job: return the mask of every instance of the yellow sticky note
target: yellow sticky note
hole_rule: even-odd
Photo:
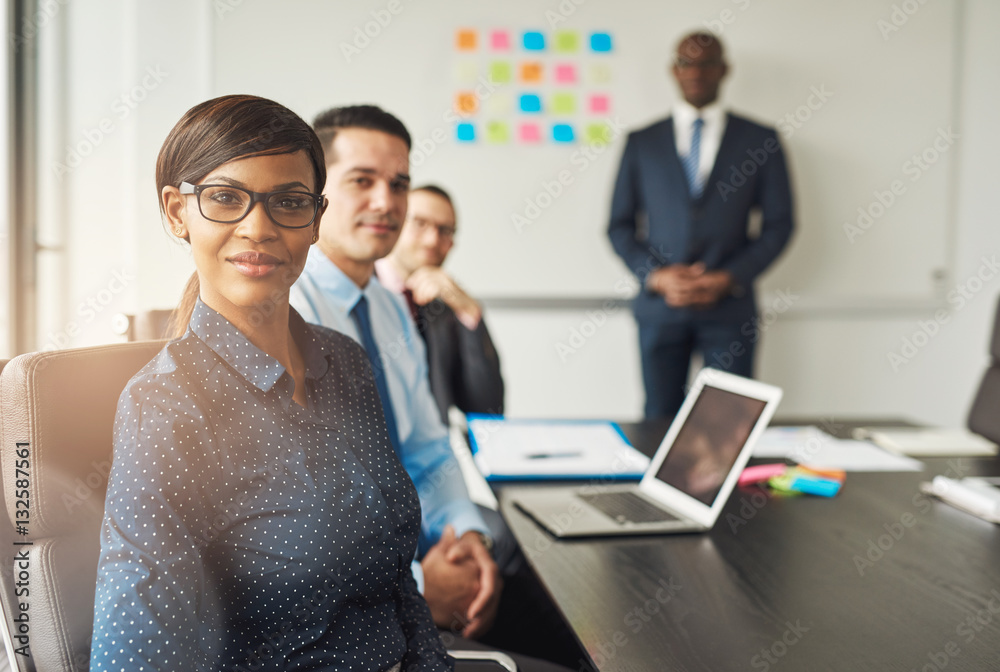
[[[454,74],[456,83],[461,86],[471,86],[476,84],[480,75],[480,65],[474,62],[462,60],[455,64],[454,69]]]
[[[510,133],[508,124],[500,121],[492,121],[487,123],[486,128],[486,139],[489,144],[505,144],[509,142],[510,138]]]
[[[611,69],[607,64],[591,64],[588,70],[589,78],[592,83],[600,83],[602,84],[610,82],[612,78]]]
[[[575,113],[576,108],[576,98],[575,94],[569,93],[555,93],[552,99],[552,109],[555,114],[566,115]]]
[[[506,116],[512,113],[514,107],[512,95],[508,92],[504,91],[497,91],[490,94],[488,98],[484,98],[483,103],[485,110],[492,116]]]

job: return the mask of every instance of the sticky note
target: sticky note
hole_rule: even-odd
[[[479,76],[479,65],[474,62],[463,60],[455,64],[455,77],[456,83],[462,86],[467,86],[476,84]]]
[[[490,66],[489,75],[491,80],[496,83],[509,83],[512,78],[512,68],[509,62],[498,61],[492,63]]]
[[[600,53],[610,52],[612,49],[612,39],[610,34],[602,32],[595,32],[590,35],[590,46],[592,51]]]
[[[467,29],[461,29],[456,32],[456,48],[461,51],[474,51],[477,47],[477,34],[475,30]]]
[[[534,94],[525,94],[520,96],[519,105],[521,112],[532,113],[536,113],[540,112],[542,108],[541,104],[541,100],[539,96]]]
[[[554,141],[560,143],[566,143],[573,142],[575,138],[573,127],[567,124],[555,124],[552,128],[552,136]]]
[[[491,144],[506,144],[510,139],[509,127],[506,122],[498,121],[492,121],[487,123],[486,128],[486,141]]]
[[[611,81],[612,77],[611,68],[605,64],[591,64],[588,68],[588,78],[591,83],[600,84],[605,84]]]
[[[459,142],[473,142],[475,139],[475,129],[473,124],[469,123],[459,123],[456,128],[456,137]]]
[[[601,94],[590,95],[588,102],[588,109],[590,113],[599,114],[608,113],[610,110],[610,100],[609,96]]]
[[[578,50],[579,46],[579,34],[575,31],[559,31],[555,33],[554,45],[555,50],[561,52],[574,52]]]
[[[520,72],[521,81],[525,82],[534,83],[540,82],[542,79],[542,63],[532,61],[532,62],[521,63]]]
[[[530,51],[541,51],[545,49],[545,40],[544,35],[540,32],[529,31],[523,34],[523,49]]]
[[[540,128],[537,124],[531,123],[520,124],[519,131],[519,138],[522,143],[536,143],[541,141],[541,133]]]
[[[577,82],[577,70],[575,65],[571,64],[557,64],[555,68],[555,81],[562,84],[571,84]]]
[[[604,145],[609,143],[611,138],[611,131],[606,123],[593,123],[587,125],[585,129],[585,139],[588,144],[597,145]]]
[[[459,92],[455,98],[455,111],[461,114],[474,114],[478,109],[478,98],[474,92]]]
[[[490,39],[491,48],[496,51],[504,51],[510,49],[510,37],[508,32],[504,30],[493,30]]]
[[[497,117],[510,115],[514,108],[513,97],[509,92],[501,91],[497,91],[490,94],[488,98],[484,98],[483,102],[483,106],[490,115]]]
[[[555,94],[552,99],[552,111],[556,114],[566,115],[573,114],[576,110],[576,94],[561,92]]]

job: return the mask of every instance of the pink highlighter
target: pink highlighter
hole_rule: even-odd
[[[752,466],[745,468],[738,479],[738,485],[748,485],[761,482],[766,481],[773,477],[783,474],[788,467],[785,463],[774,463],[772,464],[764,464]]]

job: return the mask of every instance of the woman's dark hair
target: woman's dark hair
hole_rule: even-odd
[[[162,191],[165,186],[179,187],[182,182],[197,183],[219,166],[232,160],[257,156],[292,153],[303,150],[307,153],[314,169],[316,192],[322,191],[326,181],[326,165],[322,144],[310,126],[291,110],[274,101],[252,95],[226,95],[201,103],[189,109],[169,133],[160,150],[156,165],[156,184],[160,211],[164,213]],[[171,317],[169,333],[173,339],[184,334],[200,290],[196,272],[187,283],[181,300]]]

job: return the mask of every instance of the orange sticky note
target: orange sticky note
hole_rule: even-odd
[[[456,36],[456,46],[459,51],[471,51],[477,49],[477,34],[475,30],[467,29],[462,29],[457,31]]]
[[[478,109],[478,98],[474,92],[459,92],[455,98],[455,108],[458,113],[463,114],[474,114]]]
[[[542,64],[538,62],[526,62],[521,64],[521,80],[524,82],[540,82],[542,79]]]

